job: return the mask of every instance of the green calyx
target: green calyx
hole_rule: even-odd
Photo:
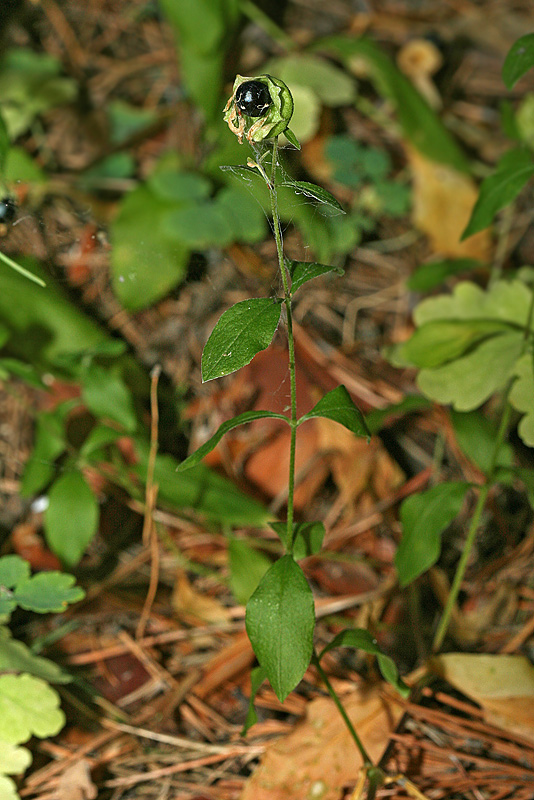
[[[269,75],[264,75],[253,77],[246,77],[237,75],[233,87],[233,92],[224,109],[224,118],[230,129],[238,138],[241,144],[245,135],[249,143],[259,143],[266,139],[274,138],[285,131],[291,142],[296,141],[293,133],[289,130],[288,125],[293,113],[294,104],[290,90],[284,82]],[[251,116],[239,108],[236,102],[236,95],[240,86],[248,82],[258,82],[264,84],[267,88],[271,101],[266,113],[259,117]]]

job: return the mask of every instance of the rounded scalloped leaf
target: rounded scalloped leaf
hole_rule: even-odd
[[[414,319],[418,327],[425,323],[440,320],[496,319],[509,322],[519,326],[527,324],[533,291],[520,280],[512,281],[498,281],[486,291],[470,281],[459,282],[451,295],[441,295],[425,300],[419,304],[414,312]]]
[[[23,675],[6,675],[0,676],[0,738],[13,745],[26,742],[33,734],[41,738],[55,735],[60,731],[65,722],[65,716],[59,707],[60,701],[59,695],[45,681],[23,673]]]
[[[523,334],[519,331],[495,336],[484,342],[473,351],[462,357],[433,369],[421,369],[417,379],[418,386],[426,396],[442,404],[452,404],[457,411],[470,411],[478,407],[497,391],[503,388],[514,369],[515,363],[523,347]]]
[[[0,739],[0,774],[8,774],[17,775],[23,773],[29,766],[32,762],[32,757],[30,751],[26,748],[7,743],[5,740]],[[4,798],[2,791],[1,776],[0,779],[0,798]]]
[[[526,353],[517,361],[514,370],[517,378],[512,387],[509,398],[511,405],[517,410],[525,414],[518,425],[518,432],[522,440],[530,447],[534,446],[534,413],[532,399],[534,395],[534,378],[532,360],[532,354]]]
[[[16,555],[7,555],[0,558],[0,585],[8,588],[12,588],[23,579],[30,576],[30,565],[23,559]]]
[[[16,790],[16,786],[12,780],[4,776],[0,775],[0,797],[3,800],[20,800],[20,796],[18,794]]]
[[[56,571],[51,571],[44,573],[40,573],[19,583],[14,593],[14,598],[19,606],[27,610],[31,610],[38,613],[61,612],[65,610],[69,604],[82,600],[86,594],[80,586],[74,586],[75,580],[74,576]]]

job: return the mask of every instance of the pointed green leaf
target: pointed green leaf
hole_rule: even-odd
[[[416,149],[435,162],[447,164],[463,172],[469,172],[469,164],[456,142],[433,110],[407,77],[402,73],[388,55],[374,42],[368,38],[351,35],[335,35],[318,41],[313,46],[313,50],[331,53],[343,59],[349,70],[356,61],[362,61],[369,67],[370,77],[379,93],[393,104],[403,134]]]
[[[83,458],[88,458],[114,442],[123,435],[120,431],[105,424],[97,424],[90,432],[80,449],[80,456]]]
[[[478,410],[462,413],[452,409],[449,411],[457,443],[463,451],[486,475],[492,467],[494,449],[497,436],[497,427],[494,422]],[[513,448],[506,442],[502,442],[496,462],[499,467],[509,467],[513,464],[514,455]]]
[[[81,587],[74,586],[75,580],[74,576],[57,571],[41,572],[21,581],[17,586],[14,592],[14,597],[18,605],[25,609],[41,613],[59,613],[65,611],[68,605],[84,599],[85,593]]]
[[[54,476],[55,472],[54,462],[66,449],[66,443],[65,424],[70,405],[66,404],[52,412],[43,412],[38,415],[36,426],[35,441],[33,451],[25,466],[21,488],[22,496],[29,497],[44,489]]]
[[[503,82],[510,91],[519,79],[529,70],[534,66],[534,33],[529,33],[519,39],[513,44],[506,57],[502,70],[502,74]]]
[[[334,210],[339,213],[346,213],[342,206],[332,194],[321,187],[315,184],[303,181],[284,180],[279,185],[292,188],[296,194],[301,194],[308,198],[317,202],[320,206],[324,206],[330,210]]]
[[[274,418],[283,420],[289,424],[288,418],[282,414],[269,411],[260,410],[245,412],[221,424],[215,434],[182,462],[177,466],[177,472],[181,472],[190,468],[197,464],[209,453],[213,450],[225,434],[238,426],[243,425],[258,419],[269,418]]]
[[[11,589],[17,585],[22,580],[30,576],[30,566],[27,561],[16,555],[7,555],[0,558],[0,585]]]
[[[254,707],[254,700],[262,684],[267,678],[267,673],[260,665],[252,670],[250,674],[251,684],[251,693],[245,722],[240,736],[245,736],[248,731],[257,721],[257,714]]]
[[[24,643],[13,639],[10,630],[4,626],[0,626],[0,673],[7,672],[25,672],[53,683],[67,683],[72,680],[71,676],[60,668],[55,662],[43,657],[34,655]]]
[[[409,497],[402,503],[400,513],[403,531],[401,541],[395,557],[395,561],[401,586],[406,586],[437,562],[441,551],[441,535],[459,513],[470,484],[450,482],[436,486],[429,490]]]
[[[345,386],[341,385],[325,395],[316,405],[311,411],[304,415],[299,419],[297,424],[299,425],[309,419],[316,417],[321,417],[330,419],[342,425],[347,428],[356,435],[369,438],[371,435],[363,416],[352,400]]]
[[[289,554],[274,563],[265,575],[249,601],[246,614],[246,627],[252,646],[260,664],[264,669],[277,696],[282,702],[301,680],[310,662],[313,649],[313,635],[315,620],[313,594],[301,569]]]
[[[273,516],[260,502],[248,496],[232,482],[201,464],[177,476],[176,472],[179,465],[176,459],[168,455],[157,454],[154,481],[158,486],[158,500],[164,507],[173,509],[192,508],[214,521],[227,525],[262,527]],[[149,447],[146,441],[138,439],[136,443],[136,451],[139,461],[133,471],[146,483]]]
[[[297,522],[293,523],[293,556],[297,561],[315,554],[321,550],[326,531],[323,523],[319,521]],[[291,544],[288,540],[287,531],[287,524],[283,522],[272,522],[268,524],[278,534],[287,551]]]
[[[23,675],[6,675],[0,676],[0,738],[10,744],[16,745],[27,741],[33,734],[42,738],[55,735],[60,731],[65,722],[65,717],[59,707],[60,699],[57,693],[45,681],[23,673]]]
[[[256,589],[264,575],[273,563],[263,552],[251,546],[245,541],[232,537],[229,541],[228,551],[229,555],[230,577],[230,586],[235,597],[240,604],[246,604]]]
[[[99,518],[99,507],[93,493],[79,471],[64,472],[54,483],[49,493],[49,504],[44,516],[44,527],[47,542],[53,552],[68,566],[76,566],[96,532]]]
[[[366,416],[366,422],[372,435],[374,435],[396,418],[399,418],[414,412],[428,410],[432,404],[428,399],[418,395],[408,395],[398,403],[393,404],[381,409],[376,409],[370,412]]]
[[[330,272],[334,272],[338,275],[343,275],[344,271],[342,268],[313,262],[300,262],[289,259],[285,259],[291,276],[291,290],[293,294],[305,283],[317,277],[319,277]]]
[[[382,653],[377,642],[366,629],[356,628],[354,629],[346,629],[337,634],[334,638],[321,652],[318,657],[320,661],[326,652],[338,647],[350,647],[364,650],[366,652],[377,656],[377,661],[381,672],[384,678],[392,685],[396,688],[403,697],[408,697],[410,690],[399,675],[397,668],[393,660],[388,656]]]
[[[413,291],[422,292],[427,292],[444,282],[448,277],[465,272],[469,272],[482,266],[482,262],[475,259],[466,258],[440,260],[424,263],[417,267],[406,282],[408,288]]]
[[[472,212],[468,225],[462,235],[462,240],[488,227],[492,222],[497,212],[512,202],[518,195],[527,182],[534,174],[534,161],[531,152],[525,148],[517,148],[506,153],[499,162],[495,172],[483,181],[480,188],[480,193]]]
[[[302,149],[300,143],[295,135],[290,128],[285,128],[284,135],[290,144],[291,144],[298,150]]]
[[[121,425],[129,432],[136,430],[137,422],[131,393],[120,375],[110,369],[106,369],[97,364],[93,363],[83,375],[82,380],[83,384],[82,395],[84,403],[97,419],[109,419]]]
[[[257,353],[269,346],[279,323],[281,312],[281,302],[270,298],[258,298],[239,302],[223,313],[211,334],[204,348],[202,356],[202,378],[204,382],[232,373],[249,363]]]

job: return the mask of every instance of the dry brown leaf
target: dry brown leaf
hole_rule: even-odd
[[[94,800],[97,796],[98,791],[96,785],[92,782],[90,773],[89,762],[84,759],[80,759],[71,766],[66,769],[59,778],[57,789],[57,800]]]
[[[487,260],[490,252],[491,242],[489,230],[485,230],[461,242],[460,237],[467,224],[478,195],[478,191],[472,179],[448,166],[427,159],[413,148],[405,147],[412,172],[413,186],[413,223],[428,236],[434,250],[443,256]]]
[[[405,480],[402,472],[392,460],[376,437],[369,443],[364,439],[356,437],[352,432],[335,422],[325,418],[318,418],[314,421],[318,430],[318,443],[321,451],[330,454],[329,461],[335,483],[347,502],[355,502],[365,489],[371,484],[380,497],[389,495]]]
[[[240,800],[308,800],[314,796],[324,800],[339,800],[343,793],[343,787],[356,781],[363,761],[336,708],[330,698],[318,698],[309,704],[305,721],[296,726],[292,733],[268,747],[259,766],[246,784]],[[387,744],[389,736],[401,714],[399,707],[389,703],[381,696],[378,687],[365,691],[358,689],[342,698],[344,706],[366,749],[375,763],[379,760]]]
[[[430,664],[431,669],[465,694],[481,705],[487,721],[534,741],[534,667],[527,658],[520,655],[505,655],[449,653],[431,659]]]
[[[230,616],[228,610],[215,598],[210,597],[203,593],[198,592],[193,588],[184,571],[180,571],[177,576],[176,582],[173,589],[171,600],[171,604],[173,609],[178,615],[182,614],[191,615],[198,618],[203,621],[213,623],[230,621]]]

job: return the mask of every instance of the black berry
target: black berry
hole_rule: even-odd
[[[5,197],[0,200],[0,223],[10,224],[15,218],[17,209],[17,205],[13,199],[9,197]]]
[[[250,117],[260,117],[265,115],[272,102],[270,94],[267,85],[260,81],[253,80],[242,83],[238,88],[236,92],[235,99],[236,104],[240,111]]]

